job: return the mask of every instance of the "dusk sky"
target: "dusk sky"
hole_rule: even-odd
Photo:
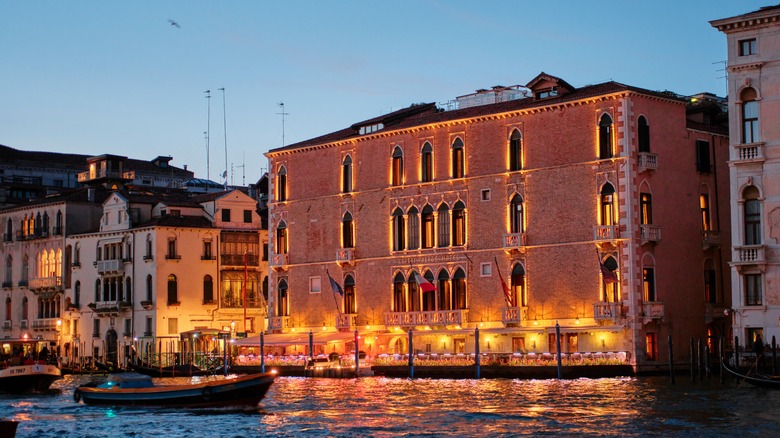
[[[707,22],[749,12],[773,4],[751,0],[581,1],[458,1],[436,0],[367,1],[82,1],[54,1],[0,0],[1,93],[0,106],[0,143],[17,149],[98,155],[108,153],[149,160],[159,155],[172,156],[175,167],[186,165],[199,177],[224,182],[219,175],[227,168],[231,185],[255,182],[268,165],[263,153],[283,145],[282,109],[278,104],[284,101],[284,144],[290,144],[341,129],[354,123],[421,102],[445,102],[478,89],[499,85],[524,85],[542,71],[562,78],[576,87],[612,80],[652,90],[667,90],[686,95],[707,91],[725,97],[726,37]],[[211,90],[210,111],[204,90]]]

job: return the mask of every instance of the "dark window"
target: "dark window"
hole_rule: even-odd
[[[243,219],[244,223],[252,223],[252,210],[243,210]]]
[[[355,282],[351,275],[346,275],[344,282],[344,312],[350,314],[357,314],[356,305]]]
[[[173,304],[178,303],[178,292],[177,279],[175,275],[171,274],[168,277],[167,286],[168,284],[168,304]]]
[[[393,312],[406,312],[406,303],[404,289],[405,279],[401,273],[397,273],[393,280]]]
[[[716,278],[716,270],[711,266],[705,268],[704,273],[704,281],[705,303],[717,303]]]
[[[277,201],[282,202],[287,201],[288,194],[287,191],[287,172],[285,167],[281,167],[277,176]]]
[[[348,193],[352,192],[353,165],[351,156],[347,155],[344,159],[342,165],[342,193]]]
[[[654,268],[643,268],[643,300],[646,302],[656,302]]]
[[[439,305],[439,310],[451,310],[452,302],[451,289],[451,285],[449,275],[446,270],[442,269],[439,274],[438,279]]]
[[[466,309],[467,304],[466,287],[466,280],[465,272],[460,268],[458,268],[453,275],[452,284],[453,293],[454,297],[454,301],[455,309]]]
[[[288,285],[285,280],[281,280],[278,285],[277,291],[276,316],[289,316],[288,295]]]
[[[450,242],[450,214],[448,206],[442,202],[438,209],[438,247],[444,247],[449,246]]]
[[[80,306],[80,302],[81,286],[80,281],[76,281],[74,291],[74,298],[73,303],[77,308]]]
[[[696,140],[696,147],[697,171],[703,173],[710,173],[712,169],[711,170],[710,149],[710,145],[708,141],[702,140]]]
[[[605,159],[612,158],[614,154],[613,148],[612,119],[608,114],[603,114],[599,123],[599,159]]]
[[[152,302],[153,300],[153,279],[151,275],[147,275],[146,284],[147,288],[146,289],[146,301]]]
[[[213,278],[209,275],[205,275],[203,281],[203,303],[211,303],[214,301],[213,288]]]
[[[422,297],[422,311],[436,311],[436,289],[429,291],[421,291]],[[434,279],[433,275],[430,271],[426,271],[423,276],[426,280],[432,284],[434,283]]]
[[[650,135],[649,126],[645,117],[641,115],[638,120],[638,151],[643,152],[650,153]]]
[[[464,149],[464,145],[463,141],[458,137],[454,142],[452,146],[452,178],[463,178],[465,174],[464,168],[465,164]]]
[[[752,186],[746,189],[744,193],[744,245],[758,245],[762,243],[761,226],[760,201],[758,199],[758,190]]]
[[[408,243],[407,248],[413,250],[419,248],[419,236],[420,232],[419,215],[418,211],[416,207],[411,207],[407,215],[408,221]]]
[[[422,224],[421,225],[422,248],[433,248],[435,239],[434,232],[434,224],[433,209],[430,205],[426,205],[422,210],[421,219]]]
[[[393,227],[393,251],[401,251],[405,249],[405,244],[404,240],[405,232],[405,224],[403,212],[400,208],[396,208],[393,213],[392,217]]]
[[[421,161],[421,170],[422,182],[429,182],[433,180],[433,160],[432,147],[430,143],[426,142],[422,148]]]
[[[516,129],[512,131],[510,138],[509,147],[510,166],[509,167],[510,171],[516,171],[522,169],[522,136],[520,132]]]
[[[758,120],[758,106],[757,95],[754,89],[749,88],[742,91],[742,143],[744,144],[755,143],[759,141]]]
[[[176,243],[176,239],[169,239],[168,242],[168,250],[167,257],[165,258],[172,259],[178,259]]]
[[[223,207],[222,212],[222,221],[225,222],[230,222],[231,220],[231,210],[229,209],[224,209]]]
[[[396,146],[394,150],[392,155],[391,184],[394,186],[399,186],[403,184],[403,152],[400,147]]]
[[[452,215],[452,232],[453,246],[461,246],[465,245],[466,237],[466,227],[465,206],[462,201],[458,201],[453,208]]]
[[[653,224],[652,215],[652,195],[648,193],[640,193],[640,218],[641,224]]]
[[[342,220],[342,248],[354,248],[354,226],[352,216],[348,211],[344,216]]]
[[[619,282],[613,282],[603,281],[604,293],[603,301],[610,302],[620,302],[619,286]],[[610,256],[604,260],[603,264],[606,269],[613,272],[613,273],[617,274],[618,265],[616,260]]]
[[[519,194],[515,194],[512,198],[510,205],[510,233],[524,233],[524,220],[523,199]]]
[[[739,56],[746,56],[753,55],[757,53],[757,41],[754,37],[750,39],[740,40],[738,44],[739,44]]]
[[[744,276],[745,288],[745,305],[762,305],[762,293],[761,274],[747,274]]]

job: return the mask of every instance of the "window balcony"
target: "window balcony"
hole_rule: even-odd
[[[59,236],[63,234],[63,227],[61,226],[56,226],[52,227],[52,235],[56,235]]]
[[[203,255],[201,256],[201,260],[207,261],[211,261],[216,260],[216,256],[209,254],[207,255]]]
[[[135,179],[135,171],[124,171],[124,172],[101,169],[95,169],[97,170],[78,173],[77,178],[79,183],[105,178],[112,179],[119,179],[131,181]]]
[[[4,233],[3,236],[3,242],[12,242],[13,240],[13,234],[11,233]]]
[[[32,329],[38,331],[56,331],[58,327],[57,322],[59,318],[40,318],[32,321]]]
[[[524,322],[528,320],[528,307],[510,307],[502,310],[502,320],[503,324],[507,327],[516,327],[520,325]]]
[[[510,233],[504,235],[503,242],[503,247],[506,249],[519,249],[526,245],[526,233]]]
[[[140,302],[141,306],[146,310],[151,310],[154,306],[152,301],[150,300],[145,300]]]
[[[613,240],[619,237],[618,229],[618,225],[599,225],[594,227],[594,240],[598,241],[609,240]]]
[[[426,311],[418,312],[386,312],[384,315],[384,321],[386,326],[398,326],[409,327],[438,325],[436,326],[449,325],[462,325],[467,319],[468,309],[454,310]]]
[[[16,284],[20,287],[28,287],[29,285],[28,281],[26,280],[21,280]]]
[[[766,245],[744,245],[742,246],[733,246],[731,264],[737,267],[751,265],[766,265]]]
[[[20,321],[20,329],[28,329],[29,323],[30,322],[26,319]]]
[[[268,330],[280,332],[283,331],[288,331],[291,327],[290,316],[269,316],[268,319]]]
[[[354,265],[355,259],[355,248],[342,248],[337,250],[336,255],[336,260],[338,264],[345,265]]]
[[[12,321],[10,320],[7,320],[3,321],[3,329],[6,330],[10,330],[12,327]]]
[[[655,243],[661,240],[661,230],[660,226],[647,224],[640,224],[640,232],[641,244],[643,245],[647,243]]]
[[[131,308],[132,306],[129,302],[110,301],[100,302],[94,303],[94,306],[90,305],[91,308],[99,315],[116,315],[122,312]]]
[[[658,161],[657,154],[646,152],[638,152],[638,169],[639,173],[647,171],[653,171],[657,170],[658,166]]]
[[[723,304],[711,303],[705,303],[705,324],[711,323],[717,319],[727,318],[726,308]]]
[[[336,321],[336,326],[338,330],[344,332],[348,332],[353,330],[357,328],[357,314],[338,314]]]
[[[151,261],[153,260],[153,256],[150,254],[146,254],[148,255],[144,255],[143,258],[144,261]]]
[[[166,260],[181,260],[181,256],[177,254],[166,254],[165,257]]]
[[[654,320],[661,320],[664,316],[664,304],[661,302],[643,302],[642,305],[642,311],[644,322],[645,324]]]
[[[594,319],[597,321],[610,321],[615,323],[619,322],[622,316],[622,303],[618,302],[598,302],[593,304],[594,306]]]
[[[273,269],[278,271],[285,270],[289,263],[288,258],[288,254],[273,254],[270,260],[269,259],[269,264]]]
[[[764,146],[763,141],[758,143],[740,144],[734,146],[734,161],[737,163],[748,163],[761,162],[765,161]]]
[[[34,291],[53,290],[58,290],[62,289],[62,276],[51,276],[49,277],[43,277],[33,278],[30,282],[29,289]]]
[[[124,267],[121,260],[100,260],[96,262],[97,270],[99,275],[110,274],[120,274],[124,272]]]
[[[254,254],[222,254],[220,258],[221,264],[227,266],[244,266],[245,264],[248,266],[259,266],[259,256]]]
[[[721,243],[720,232],[718,231],[702,231],[702,246],[703,250],[707,250],[713,248],[720,247]]]

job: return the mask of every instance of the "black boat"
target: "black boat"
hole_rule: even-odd
[[[780,389],[780,376],[770,376],[755,371],[744,373],[729,366],[727,363],[723,362],[722,367],[725,371],[734,376],[741,381],[744,381],[755,386],[759,387],[775,389]]]

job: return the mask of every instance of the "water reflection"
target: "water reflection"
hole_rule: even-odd
[[[780,428],[780,393],[729,383],[721,386],[716,379],[699,383],[681,382],[671,386],[665,378],[550,380],[446,380],[370,378],[346,379],[279,378],[258,408],[185,409],[124,407],[109,408],[80,405],[72,400],[73,389],[90,378],[70,376],[54,384],[62,391],[40,396],[0,395],[0,416],[21,421],[18,436],[173,436],[449,436],[506,436],[547,434],[613,436],[682,435],[687,436],[743,434],[747,429],[760,436],[774,435]]]

